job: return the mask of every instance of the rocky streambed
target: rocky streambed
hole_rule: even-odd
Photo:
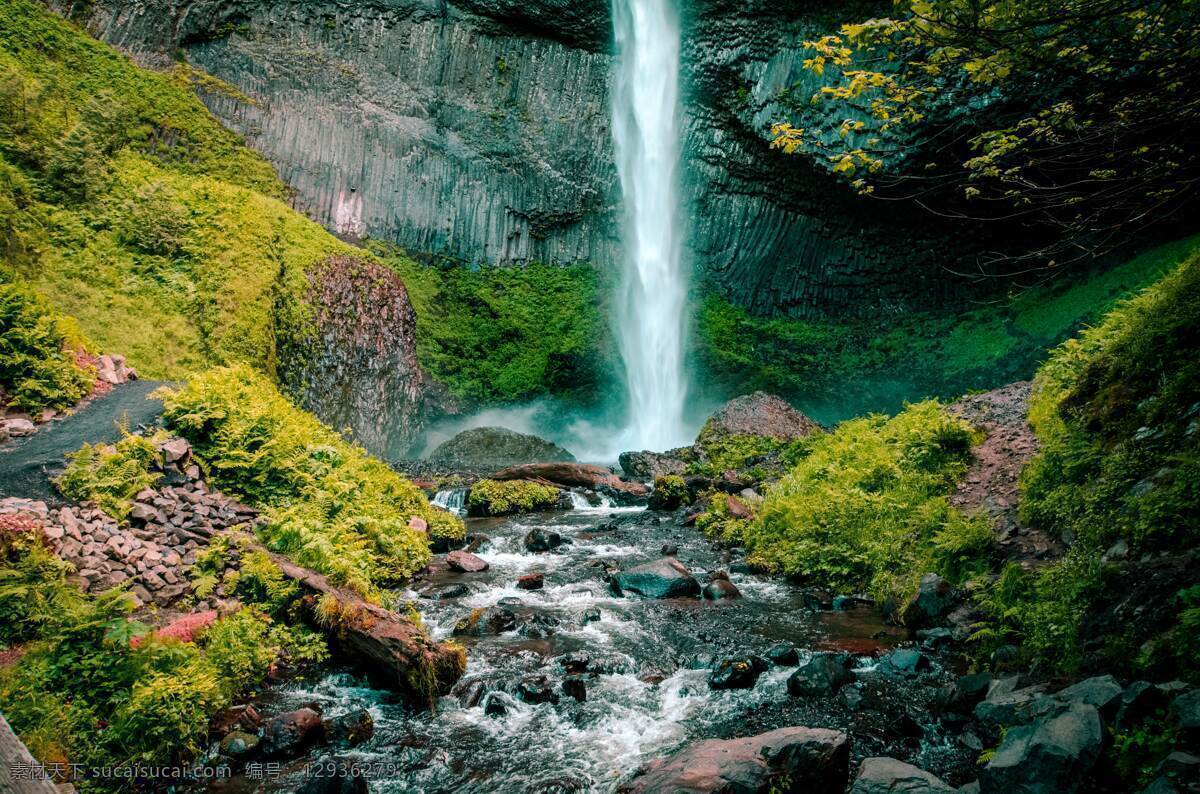
[[[976,751],[963,745],[934,717],[933,700],[953,676],[932,651],[911,652],[905,630],[883,625],[876,610],[844,598],[838,610],[799,586],[753,574],[691,527],[678,526],[672,515],[635,508],[588,507],[578,498],[574,510],[468,521],[468,548],[439,559],[406,592],[434,637],[462,642],[470,660],[464,677],[432,713],[407,705],[346,670],[333,669],[314,679],[273,688],[256,706],[265,715],[314,706],[330,721],[369,721],[375,726],[369,738],[335,742],[263,775],[261,767],[213,786],[221,790],[292,791],[314,785],[312,776],[335,760],[379,791],[614,791],[637,783],[633,774],[649,762],[704,740],[749,736],[793,725],[833,729],[847,736],[851,769],[868,756],[896,756],[958,783],[969,779]]]

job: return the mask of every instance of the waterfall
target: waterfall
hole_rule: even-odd
[[[683,223],[679,197],[681,132],[679,101],[680,32],[673,0],[612,0],[617,66],[612,95],[612,134],[624,205],[623,234],[625,257],[621,287],[616,306],[616,330],[628,388],[629,422],[621,440],[627,448],[663,450],[691,442],[683,417],[687,388],[684,366],[685,308],[688,286],[683,260]]]
[[[431,501],[431,504],[442,509],[457,515],[465,515],[465,498],[467,493],[467,489],[461,488],[453,489],[439,490]]]

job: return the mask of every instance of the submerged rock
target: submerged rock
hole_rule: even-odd
[[[358,709],[325,721],[325,732],[330,741],[347,746],[355,746],[371,738],[374,734],[374,721],[369,711],[365,709]]]
[[[850,794],[947,794],[956,790],[932,774],[914,766],[889,757],[872,757],[863,760],[858,774],[850,790]]]
[[[558,462],[575,462],[575,457],[563,447],[535,436],[521,433],[501,427],[481,427],[463,431],[434,449],[427,458],[427,463],[438,470],[484,473],[520,464]]]
[[[526,676],[518,684],[517,690],[518,694],[523,701],[533,704],[546,703],[558,703],[558,697],[546,676]]]
[[[799,655],[796,647],[788,643],[781,643],[773,646],[766,652],[766,658],[776,665],[781,666],[794,666],[798,664],[799,660]]]
[[[315,761],[308,769],[304,781],[296,790],[296,794],[366,794],[369,790],[367,780],[354,766],[352,762],[331,757],[323,757]]]
[[[532,528],[524,539],[524,545],[527,550],[537,553],[550,551],[563,545],[567,542],[558,532],[545,530],[540,528]]]
[[[698,742],[669,757],[652,761],[622,790],[631,794],[650,794],[658,792],[687,792],[691,794],[723,794],[727,792],[803,792],[807,794],[842,794],[848,778],[849,742],[845,734],[833,730],[798,727],[786,727],[755,736],[725,740],[714,739]]]
[[[457,621],[453,630],[454,636],[481,636],[496,635],[509,631],[515,630],[517,626],[517,617],[515,613],[503,606],[495,606],[486,608],[475,609],[468,616]]]
[[[673,558],[664,558],[659,560],[612,574],[610,582],[611,589],[618,595],[633,594],[655,599],[689,597],[694,597],[700,594],[700,585],[684,565]]]
[[[704,586],[702,593],[703,598],[707,600],[724,600],[741,598],[741,592],[735,585],[726,578],[715,578]]]
[[[517,579],[516,586],[518,589],[529,590],[538,590],[544,588],[544,575],[540,572],[536,572],[523,575]]]

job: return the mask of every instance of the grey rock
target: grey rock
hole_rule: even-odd
[[[1042,718],[1030,724],[1009,729],[991,761],[983,769],[979,778],[981,794],[1010,794],[1015,791],[1031,794],[1054,794],[1079,791],[1100,756],[1104,740],[1104,731],[1099,712],[1095,707],[1084,703],[1073,703],[1060,713]]]
[[[694,597],[700,594],[700,585],[682,564],[672,558],[664,558],[659,560],[612,574],[610,582],[611,589],[617,594],[632,594],[654,599],[688,597]]]
[[[427,458],[427,463],[440,470],[488,473],[515,465],[530,463],[561,462],[572,462],[576,459],[569,451],[553,443],[532,435],[525,434],[501,427],[481,427],[463,431],[434,449]]]
[[[852,671],[853,659],[849,654],[838,652],[817,652],[788,678],[787,685],[789,695],[801,697],[825,697],[835,693],[844,686],[854,681],[854,675]]]
[[[905,625],[914,630],[933,626],[943,622],[960,601],[958,590],[952,584],[935,573],[927,573],[921,578],[918,590],[902,611],[901,617]]]
[[[883,757],[864,758],[849,794],[941,794],[956,791],[931,773],[893,758]]]
[[[1110,718],[1115,715],[1124,690],[1112,675],[1106,675],[1086,679],[1055,693],[1054,698],[1068,702],[1077,702],[1090,704],[1100,710],[1101,714]]]

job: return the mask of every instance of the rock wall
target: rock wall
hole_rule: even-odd
[[[478,262],[592,262],[608,268],[619,264],[616,177],[609,134],[608,82],[611,65],[608,3],[603,0],[378,0],[371,2],[276,0],[97,0],[87,3],[50,0],[57,11],[82,17],[92,32],[148,62],[162,62],[179,49],[193,64],[244,92],[204,91],[203,98],[215,114],[270,158],[296,192],[295,205],[343,236],[389,239],[412,251]],[[785,114],[778,101],[782,91],[812,93],[800,66],[803,38],[827,25],[840,5],[828,0],[797,4],[695,0],[685,6],[684,57],[687,98],[687,148],[694,262],[703,282],[754,311],[797,315],[904,310],[952,300],[964,286],[938,265],[970,253],[969,243],[948,239],[930,218],[857,198],[820,164],[769,149],[769,124]]]
[[[385,267],[354,257],[336,255],[310,270],[304,306],[277,306],[276,342],[280,383],[300,404],[335,429],[350,428],[353,439],[377,455],[393,459],[405,456],[426,422],[454,409],[446,390],[427,377],[416,360],[416,317],[405,288],[396,275]]]

